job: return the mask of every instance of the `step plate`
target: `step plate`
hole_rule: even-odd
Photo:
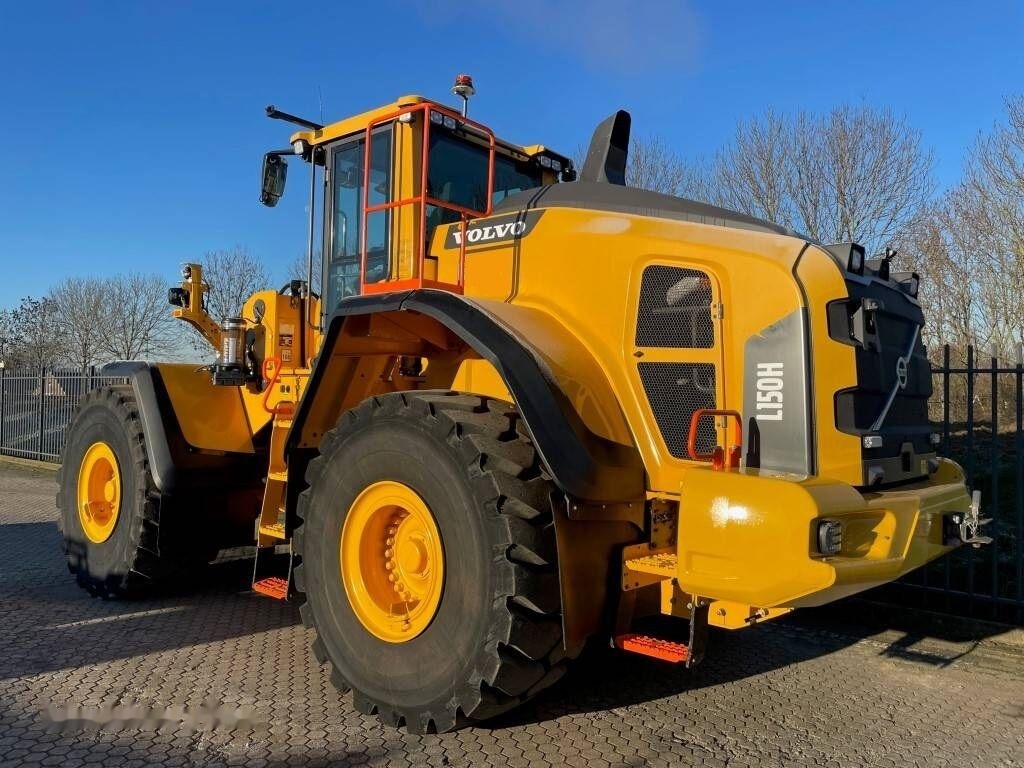
[[[285,599],[288,595],[288,581],[277,577],[269,577],[253,583],[252,587],[255,592],[277,599]]]
[[[677,557],[675,553],[659,553],[626,560],[626,567],[631,570],[665,578],[671,578],[676,575]]]
[[[643,587],[674,578],[677,572],[677,555],[673,548],[652,549],[648,544],[626,546],[623,551],[622,576],[622,588],[627,591]]]
[[[615,644],[620,649],[673,663],[685,662],[689,657],[690,651],[687,645],[643,635],[633,634],[625,634],[616,637]]]
[[[282,540],[286,540],[288,537],[283,523],[275,523],[277,524],[263,525],[259,525],[259,534],[272,538]]]

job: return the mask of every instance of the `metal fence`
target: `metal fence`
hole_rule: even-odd
[[[34,371],[9,371],[0,368],[0,454],[23,458],[57,462],[63,449],[66,430],[79,400],[86,393],[96,388],[124,381],[123,377],[111,377],[99,375],[94,367],[85,370],[45,369]]]
[[[963,547],[896,582],[874,591],[876,596],[886,600],[942,612],[1020,624],[1024,624],[1024,353],[1019,347],[1014,364],[1008,365],[993,355],[981,357],[972,346],[956,348],[946,345],[933,371],[932,419],[942,431],[940,454],[956,460],[964,469],[969,487],[981,491],[983,517],[993,518],[984,533],[995,538],[992,544],[978,548]]]
[[[898,603],[964,615],[1024,624],[1024,364],[1019,353],[1016,363],[1007,367],[994,357],[979,359],[973,348],[953,350],[947,345],[933,370],[934,384],[931,415],[943,437],[941,452],[963,465],[970,487],[981,490],[984,514],[994,518],[987,531],[996,542],[980,549],[962,548],[897,582],[874,591],[873,596]],[[64,444],[65,432],[79,398],[89,390],[125,380],[99,375],[95,369],[12,372],[0,369],[0,454],[58,462]]]

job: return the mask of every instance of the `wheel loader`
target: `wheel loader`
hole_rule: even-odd
[[[124,382],[86,395],[69,429],[57,499],[68,567],[85,590],[104,597],[125,596],[199,572],[221,548],[255,544],[254,591],[299,602],[302,620],[316,632],[312,650],[359,710],[415,732],[444,731],[506,712],[556,682],[589,640],[690,667],[703,657],[713,627],[732,631],[889,582],[959,546],[982,544],[978,504],[957,464],[937,456],[938,435],[927,418],[931,381],[916,274],[898,272],[856,243],[822,244],[779,225],[703,203],[625,185],[630,116],[620,110],[598,126],[581,169],[547,146],[511,144],[466,114],[472,81],[458,78],[462,110],[413,95],[326,126],[268,107],[268,116],[297,125],[289,146],[264,155],[260,202],[273,208],[284,192],[289,163],[309,166],[308,278],[251,296],[232,318],[210,317],[202,265],[189,263],[169,296],[174,315],[198,330],[218,353],[212,364],[119,363],[103,372]],[[310,289],[313,269],[320,269],[320,294]]]

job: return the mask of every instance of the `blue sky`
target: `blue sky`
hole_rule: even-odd
[[[451,101],[448,89],[456,72],[470,72],[478,85],[471,113],[511,141],[546,144],[570,153],[587,140],[594,124],[619,106],[632,110],[635,132],[661,134],[683,155],[709,154],[730,134],[736,122],[765,108],[823,110],[843,101],[892,107],[920,129],[935,153],[937,181],[944,186],[955,182],[973,138],[999,118],[1005,96],[1024,91],[1024,5],[1019,2],[805,2],[553,0],[400,2],[300,4],[276,2],[0,2],[0,145],[5,149],[0,187],[0,308],[27,294],[39,295],[64,275],[100,275],[133,269],[158,272],[173,281],[181,261],[200,258],[205,250],[245,245],[282,273],[305,243],[303,173],[293,173],[285,201],[272,211],[256,202],[261,152],[285,144],[290,127],[262,116],[265,104],[330,121],[413,92]]]

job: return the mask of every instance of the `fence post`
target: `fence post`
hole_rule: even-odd
[[[1017,349],[1015,376],[1016,432],[1015,437],[1015,500],[1016,524],[1015,558],[1017,617],[1018,622],[1024,621],[1024,437],[1022,433],[1024,429],[1024,343],[1019,343]]]
[[[943,350],[943,450],[944,454],[948,455],[950,448],[950,428],[949,424],[950,418],[950,348],[949,344],[945,344]]]
[[[950,451],[950,346],[947,342],[943,348],[943,447],[943,455],[949,456]],[[948,613],[950,610],[951,570],[950,557],[942,558],[945,590],[944,595],[944,608]]]
[[[45,381],[46,368],[44,366],[40,368],[39,377],[38,419],[38,438],[36,456],[36,460],[42,460],[43,439],[44,427]]]
[[[990,357],[991,367],[990,374],[991,378],[990,385],[991,410],[990,471],[992,484],[990,505],[993,510],[999,503],[999,454],[1000,450],[999,437],[999,420],[998,416],[999,406],[998,378],[999,363],[995,347],[994,346]],[[998,543],[986,548],[986,555],[990,558],[991,568],[991,617],[994,621],[998,616],[998,600],[999,593],[998,570]],[[999,538],[997,532],[1000,523],[996,515],[989,532],[995,537],[997,543]]]
[[[0,454],[6,447],[6,436],[5,432],[6,410],[6,366],[0,369]]]
[[[966,437],[967,463],[966,474],[968,487],[974,487],[974,345],[968,345],[967,353],[966,384]],[[974,567],[975,563],[974,548],[970,546],[967,551],[967,576],[968,610],[970,616],[974,617]]]

